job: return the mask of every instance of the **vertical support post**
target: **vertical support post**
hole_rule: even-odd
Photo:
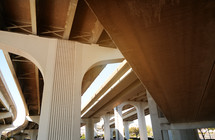
[[[144,111],[145,105],[144,103],[137,103],[136,105],[138,120],[139,129],[140,135],[140,140],[148,140],[147,133],[146,124],[145,119],[145,115]]]
[[[169,137],[168,130],[162,130],[163,138],[163,140],[170,140]]]
[[[94,123],[94,137],[97,136],[97,123]]]
[[[128,140],[130,139],[129,130],[129,126],[130,122],[128,121],[124,121],[123,124],[124,124],[125,138]]]
[[[114,128],[110,128],[110,138],[113,139],[113,136]]]
[[[116,140],[124,140],[123,124],[122,111],[122,106],[118,106],[114,108],[115,122],[115,128],[116,136]]]
[[[86,140],[94,140],[94,126],[93,119],[89,118],[88,120],[87,118],[86,125],[86,131],[85,129],[86,133]]]
[[[152,124],[153,134],[154,138],[157,140],[163,140],[162,137],[162,132],[160,126],[160,121],[158,117],[158,114],[157,105],[154,100],[151,96],[149,92],[147,90],[147,94],[149,109],[150,115]]]
[[[109,124],[110,122],[110,114],[107,114],[103,116],[102,117],[104,121],[104,140],[110,140],[110,128]]]
[[[53,72],[53,75],[51,75],[45,79],[45,85],[44,89],[43,102],[42,106],[43,106],[41,114],[39,134],[38,140],[75,140],[80,139],[79,135],[80,131],[80,125],[81,103],[81,78],[82,52],[75,47],[75,42],[64,41],[59,39],[57,42],[57,47],[55,59],[54,68],[51,67],[47,72],[48,74]]]
[[[97,47],[89,47],[90,45],[85,45],[80,43],[69,41],[61,40],[57,40],[50,43],[50,50],[47,55],[47,63],[45,71],[44,84],[44,91],[41,112],[39,133],[38,140],[76,140],[81,138],[79,137],[80,129],[81,99],[81,84],[83,77],[85,73],[92,65],[105,60],[122,58],[122,56],[117,49],[113,49]]]

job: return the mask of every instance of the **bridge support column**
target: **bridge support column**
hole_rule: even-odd
[[[110,128],[109,124],[110,122],[110,114],[107,114],[103,116],[102,117],[104,121],[104,140],[110,140]]]
[[[154,100],[151,96],[147,90],[147,94],[149,109],[151,120],[153,132],[153,137],[154,135],[155,140],[163,140],[162,133],[160,125],[160,121],[158,116],[158,112],[157,105]]]
[[[113,136],[114,128],[110,128],[110,138],[113,139]]]
[[[186,129],[184,130],[173,130],[169,131],[170,135],[170,140],[199,140],[199,138],[198,133],[196,129]]]
[[[86,133],[86,140],[94,140],[94,124],[93,119],[89,118],[91,119],[87,119],[86,122],[86,131],[85,129]]]
[[[157,140],[194,140],[199,140],[199,137],[196,129],[185,129],[188,127],[187,124],[177,126],[177,123],[176,125],[172,124],[169,125],[169,124],[168,120],[164,117],[157,107],[156,103],[155,102],[147,90],[147,96],[148,100],[149,108],[152,124],[154,139]],[[163,126],[165,126],[166,125],[163,124],[165,124],[170,127],[167,128]],[[192,124],[191,122],[190,125]]]
[[[84,75],[87,71],[91,67],[98,65],[102,63],[107,63],[112,60],[112,61],[121,60],[123,57],[119,51],[120,50],[114,49],[101,47],[93,44],[89,45],[71,41],[52,39],[42,38],[34,36],[24,35],[20,35],[12,33],[6,32],[1,32],[1,37],[0,39],[1,43],[0,48],[6,51],[16,53],[27,58],[36,64],[41,71],[44,78],[44,88],[42,100],[42,105],[39,125],[39,129],[38,140],[76,140],[80,139],[79,135],[80,131],[81,97],[81,83]]]
[[[130,139],[129,130],[129,126],[130,122],[128,121],[124,121],[123,123],[124,125],[125,137],[127,140]]]
[[[144,113],[145,104],[143,103],[136,103],[135,107],[136,105],[136,107],[138,119],[139,130],[140,134],[140,139],[143,140],[148,140],[147,133],[145,118],[145,111]]]
[[[79,135],[80,131],[80,127],[81,93],[81,69],[80,65],[82,65],[82,52],[75,46],[75,42],[64,41],[59,39],[57,42],[57,47],[55,56],[52,58],[55,60],[49,60],[51,65],[44,80],[45,82],[43,99],[41,111],[39,134],[38,140],[75,140],[80,139]]]
[[[168,130],[162,130],[163,140],[170,140],[169,137],[169,135]]]
[[[84,75],[91,66],[96,65],[100,62],[104,62],[106,60],[110,60],[122,58],[122,57],[118,50],[114,49],[110,49],[88,45],[83,44],[75,42],[62,40],[57,40],[52,45],[51,43],[50,51],[45,58],[47,57],[47,65],[46,74],[44,78],[44,91],[41,110],[39,134],[38,140],[76,140],[80,139],[79,135],[80,131],[80,125],[81,103],[81,90],[82,80]]]
[[[123,124],[122,111],[122,107],[124,106],[118,106],[114,108],[115,122],[115,128],[116,136],[116,140],[124,140]]]
[[[97,123],[94,123],[94,137],[97,136]]]

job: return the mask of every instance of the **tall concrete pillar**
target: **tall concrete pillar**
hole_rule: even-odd
[[[124,121],[123,123],[124,125],[125,137],[127,140],[130,139],[129,130],[129,126],[130,122],[128,121]]]
[[[38,140],[75,140],[80,139],[79,135],[80,131],[80,125],[81,103],[81,86],[83,77],[85,73],[90,67],[98,62],[101,62],[110,59],[115,59],[120,57],[119,52],[116,52],[116,50],[99,47],[91,47],[91,46],[75,42],[62,40],[57,40],[52,42],[47,45],[51,46],[46,56],[40,58],[41,60],[45,58],[47,63],[45,71],[44,82],[44,90],[42,104],[39,128],[39,133]]]
[[[102,117],[104,121],[104,140],[110,140],[110,128],[109,124],[110,122],[110,114],[107,114],[103,116]]]
[[[116,140],[124,140],[123,124],[122,111],[122,107],[124,106],[118,106],[114,108],[115,123],[115,128],[116,136]]]
[[[170,135],[170,137],[171,135],[170,140],[199,140],[199,136],[197,130],[195,129],[187,129],[183,130],[172,130],[168,132],[172,133]]]
[[[145,115],[144,111],[145,105],[144,103],[136,103],[137,114],[138,118],[138,122],[140,135],[140,139],[143,140],[148,140],[147,133],[146,124],[145,119]]]
[[[163,140],[170,140],[169,137],[169,135],[168,130],[162,130],[163,138]]]
[[[162,130],[160,125],[163,119],[164,120],[167,118],[163,117],[159,117],[158,109],[156,104],[152,97],[151,96],[147,90],[147,95],[149,108],[152,124],[153,133],[154,137],[155,140],[199,140],[199,136],[198,135],[197,130],[192,130],[185,129],[181,130]],[[165,123],[169,122],[166,120]],[[186,128],[186,126],[184,127]]]
[[[97,136],[97,123],[94,123],[94,137]]]
[[[110,138],[113,139],[113,136],[114,128],[110,128]]]
[[[41,113],[40,121],[39,136],[38,140],[75,140],[80,139],[79,135],[80,131],[81,97],[81,77],[80,79],[81,71],[81,67],[78,65],[82,65],[81,57],[82,57],[80,49],[79,52],[76,46],[75,47],[75,42],[64,41],[62,40],[58,40],[57,43],[56,55],[52,58],[56,61],[50,60],[50,63],[54,64],[48,69],[50,70],[47,76],[44,80],[45,81],[44,86],[44,92]]]
[[[41,71],[44,78],[44,88],[42,100],[41,112],[39,125],[39,129],[38,140],[78,140],[80,131],[81,89],[81,83],[84,75],[90,67],[95,66],[99,64],[98,62],[107,62],[107,60],[118,60],[123,58],[122,54],[116,49],[107,48],[92,44],[93,45],[89,45],[76,42],[63,40],[43,38],[37,37],[35,36],[21,35],[5,32],[1,32],[1,42],[5,45],[0,45],[1,49],[18,54],[27,58],[36,64]]]
[[[86,124],[86,129],[85,127],[86,135],[86,140],[94,140],[94,124],[93,119],[89,118],[91,119],[87,119]]]
[[[147,90],[147,93],[148,103],[149,109],[151,120],[153,132],[153,137],[154,135],[155,140],[163,140],[162,135],[162,133],[160,125],[160,121],[158,117],[158,114],[157,105],[154,100],[151,96]]]

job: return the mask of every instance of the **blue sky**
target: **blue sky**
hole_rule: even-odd
[[[17,117],[16,119],[13,123],[14,126],[18,126],[20,125],[24,122],[25,118],[25,110],[24,105],[20,96],[20,94],[13,77],[6,60],[5,58],[2,50],[0,50],[0,71],[1,71],[6,83],[9,90],[11,94],[12,98],[13,98],[16,105],[17,107],[18,105],[17,113]]]

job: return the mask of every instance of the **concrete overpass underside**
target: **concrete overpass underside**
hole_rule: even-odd
[[[120,1],[105,1],[86,0],[89,5],[97,17],[135,72],[140,80],[147,88],[163,112],[170,122],[190,122],[211,120],[215,120],[215,109],[213,106],[215,100],[214,91],[215,86],[214,85],[215,77],[214,68],[215,52],[214,41],[215,32],[214,28],[215,24],[214,11],[215,1],[185,1],[187,0],[158,2],[157,1],[143,2],[140,0],[131,1],[127,0],[122,2]]]
[[[193,0],[173,0],[169,1],[161,0],[156,1],[128,0],[119,1],[111,0],[106,1],[92,0],[23,0],[19,1],[12,0],[0,1],[0,48],[4,50],[7,55],[7,60],[10,64],[10,69],[14,70],[14,75],[19,84],[27,110],[27,114],[36,117],[39,124],[39,117],[44,118],[40,121],[41,127],[39,139],[59,139],[57,134],[61,132],[66,136],[60,139],[70,138],[78,132],[77,127],[79,124],[81,114],[83,119],[99,118],[105,114],[113,114],[113,109],[125,101],[138,102],[153,108],[150,104],[154,99],[157,104],[167,119],[169,124],[182,123],[215,122],[215,109],[214,105],[215,99],[215,39],[215,2],[211,0],[206,1],[202,0],[197,1]],[[118,72],[124,73],[131,67],[132,71],[103,97],[99,102],[92,106],[105,92],[112,85],[123,75],[114,77],[88,105],[88,106],[81,111],[80,102],[81,97],[94,80],[108,63],[118,62],[122,62],[123,59],[127,59],[126,70]],[[0,85],[1,91],[6,99],[10,98],[5,90],[5,86],[1,81]],[[12,123],[13,119],[12,117],[0,119],[0,124]],[[26,129],[38,129],[37,125],[33,123],[29,123]],[[3,114],[6,107],[3,102],[0,107]],[[128,120],[134,119],[138,116],[132,115]],[[16,108],[11,112],[16,116]],[[61,127],[66,125],[70,124],[71,127]],[[174,128],[174,124],[166,127]],[[148,98],[149,92],[153,98]],[[7,100],[8,104],[12,105],[11,101]],[[63,118],[58,122],[59,116]],[[203,126],[213,126],[207,124]],[[71,135],[67,133],[67,131],[71,132]]]

